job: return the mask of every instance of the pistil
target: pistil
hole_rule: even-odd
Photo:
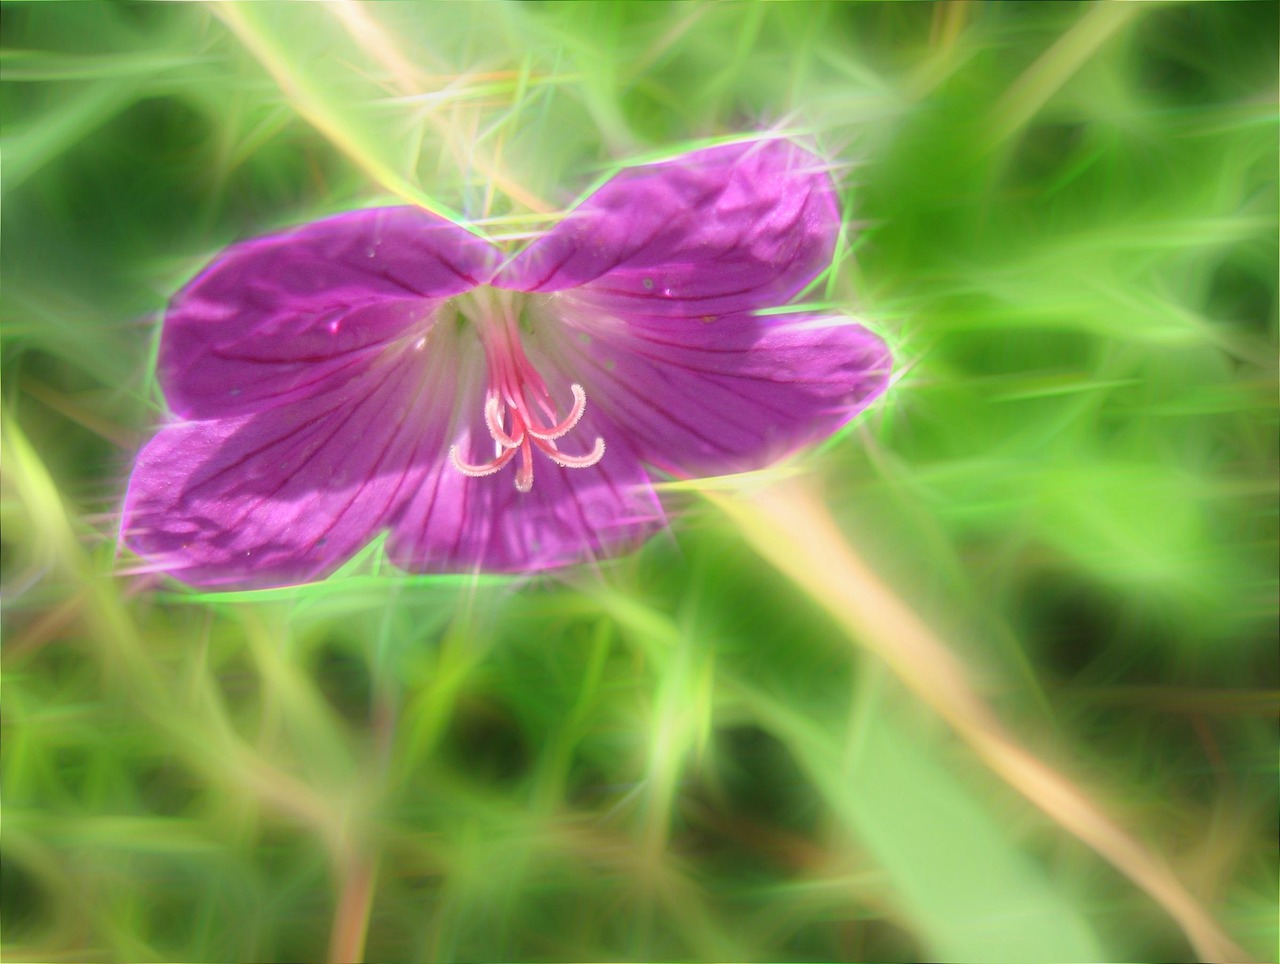
[[[463,310],[477,326],[488,364],[489,383],[483,409],[485,424],[498,452],[492,460],[477,465],[460,458],[456,445],[450,448],[450,460],[457,471],[475,478],[496,473],[519,455],[515,484],[517,491],[530,492],[533,482],[533,451],[534,447],[562,468],[586,468],[598,463],[605,453],[604,439],[597,437],[591,450],[584,455],[570,455],[560,451],[556,442],[572,430],[582,418],[586,404],[586,393],[579,383],[570,386],[573,403],[564,418],[557,418],[557,408],[543,379],[524,352],[520,338],[513,292],[481,287],[467,295]]]

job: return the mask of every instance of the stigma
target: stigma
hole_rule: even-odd
[[[559,441],[577,426],[585,411],[587,398],[582,385],[575,383],[569,387],[573,402],[562,418],[544,381],[523,350],[517,320],[516,293],[484,287],[468,294],[458,309],[476,324],[487,358],[489,383],[483,407],[484,423],[495,445],[495,458],[477,465],[461,459],[456,444],[450,448],[450,461],[456,470],[471,478],[495,474],[516,460],[515,487],[521,493],[532,491],[535,449],[564,469],[589,468],[604,457],[605,441],[598,436],[587,454],[573,455],[560,451]]]

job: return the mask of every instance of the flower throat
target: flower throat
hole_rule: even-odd
[[[477,465],[462,460],[455,445],[450,448],[450,459],[456,471],[475,478],[497,473],[519,455],[514,487],[522,493],[531,491],[533,483],[533,451],[534,447],[563,468],[586,468],[597,464],[605,453],[604,439],[597,437],[589,453],[578,456],[561,453],[556,442],[575,428],[585,411],[586,396],[581,384],[571,384],[573,403],[562,419],[543,379],[523,351],[518,326],[518,293],[483,286],[456,299],[460,312],[475,324],[487,358],[488,383],[483,410],[485,424],[497,450],[494,459]]]

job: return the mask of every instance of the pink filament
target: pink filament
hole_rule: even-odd
[[[483,299],[484,307],[498,308],[477,321],[489,365],[489,386],[484,405],[485,424],[498,449],[495,459],[475,465],[459,457],[456,444],[450,451],[450,459],[456,470],[469,477],[481,477],[496,473],[510,462],[518,452],[520,456],[515,481],[517,491],[530,492],[533,482],[533,447],[537,448],[555,463],[565,468],[587,468],[599,462],[605,451],[604,439],[597,437],[591,450],[584,455],[569,455],[559,451],[556,441],[572,430],[582,418],[586,404],[585,390],[578,384],[570,385],[574,404],[562,419],[556,420],[556,408],[543,379],[523,352],[509,292],[495,292],[496,296]],[[545,425],[533,414],[535,405],[552,424]]]

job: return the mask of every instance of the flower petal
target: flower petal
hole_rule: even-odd
[[[330,378],[345,378],[392,342],[421,327],[441,300],[484,282],[499,259],[494,247],[451,222],[415,207],[389,207],[355,211],[230,247],[174,298],[166,315],[157,369],[171,410],[185,419],[249,414],[265,403],[306,398]]]
[[[533,485],[528,493],[515,490],[516,462],[489,476],[468,478],[445,459],[436,464],[392,523],[388,551],[393,563],[406,570],[420,572],[531,572],[601,558],[634,549],[664,524],[662,509],[640,460],[624,443],[608,447],[601,461],[588,468],[563,468],[535,449]],[[494,459],[495,448],[481,415],[484,385],[478,381],[464,395],[464,411],[476,413],[458,437],[459,455],[473,465]],[[567,455],[585,454],[597,436],[624,437],[607,419],[589,409],[571,433],[556,442]],[[567,408],[570,398],[567,379],[548,365],[539,367]]]
[[[642,461],[682,478],[757,469],[838,430],[886,389],[892,364],[882,339],[847,317],[804,313],[768,316],[736,315],[708,324],[659,317],[622,319],[603,313],[573,292],[562,292],[532,307],[533,325],[552,352],[586,389],[588,404],[610,421]],[[606,443],[613,446],[618,438],[605,435]]]
[[[457,442],[463,457],[478,463],[492,457],[492,442],[484,425],[485,356],[473,328],[444,323],[431,328],[424,345],[396,343],[347,379],[333,379],[312,396],[272,403],[253,415],[175,423],[163,429],[139,454],[126,498],[122,531],[125,543],[155,567],[193,585],[260,588],[306,582],[328,575],[384,528],[392,528],[388,549],[395,564],[414,572],[529,571],[568,564],[634,547],[661,524],[661,509],[638,459],[623,444],[589,469],[564,469],[537,452],[533,492],[516,492],[513,467],[485,478],[466,477],[449,463],[448,449]],[[575,439],[587,447],[597,434],[620,435],[615,427],[586,416],[563,447],[571,455]]]
[[[502,267],[492,285],[537,293],[580,288],[579,296],[618,311],[705,319],[784,304],[830,263],[840,223],[834,186],[821,158],[785,139],[767,139],[703,149],[668,161],[623,170],[575,208],[559,225]]]
[[[125,543],[155,566],[186,582],[199,585],[265,587],[309,581],[327,575],[372,538],[440,463],[449,439],[459,383],[483,376],[483,357],[478,348],[467,357],[456,350],[456,326],[442,323],[414,344],[389,346],[345,379],[331,379],[322,389],[302,398],[268,404],[255,414],[175,423],[163,429],[139,454],[126,496],[122,532]]]

